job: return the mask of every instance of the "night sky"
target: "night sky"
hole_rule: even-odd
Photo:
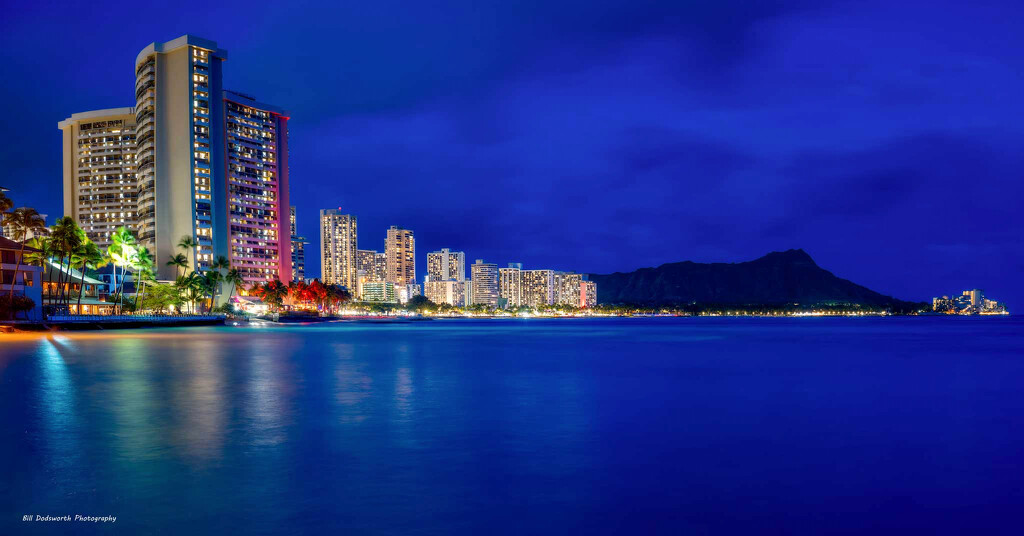
[[[9,4],[0,23],[6,124],[0,133],[1,183],[18,204],[34,206],[53,220],[62,213],[59,121],[74,112],[133,105],[133,61],[143,46],[189,33],[214,40],[228,51],[224,85],[290,110],[291,197],[299,212],[299,231],[310,239],[307,275],[319,275],[318,209],[339,207],[359,216],[360,248],[381,250],[387,225],[400,225],[416,231],[419,275],[423,274],[426,252],[446,246],[491,262],[588,272],[624,271],[681,260],[737,262],[787,248],[804,248],[823,268],[886,294],[915,301],[978,286],[1016,311],[1024,306],[1024,244],[1021,208],[1024,204],[1024,37],[1021,2],[899,2],[645,1],[511,1],[489,6],[478,0],[440,3],[381,1],[368,2],[279,2],[265,6],[250,1],[210,8],[165,2],[146,9],[139,3]]]

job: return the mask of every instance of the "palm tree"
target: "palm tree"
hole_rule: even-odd
[[[230,268],[230,263],[225,256],[218,256],[214,261],[211,266],[212,269],[217,270],[223,269],[226,270]]]
[[[181,269],[188,269],[188,262],[186,256],[180,253],[176,254],[176,255],[169,257],[169,261],[165,264],[168,266],[176,266],[176,278],[181,277]]]
[[[240,271],[235,268],[231,268],[227,273],[224,280],[231,285],[228,297],[228,300],[230,300],[232,293],[236,291],[239,285],[244,285],[244,279]]]
[[[263,285],[255,284],[252,289],[255,294],[274,311],[278,310],[282,304],[283,298],[287,295],[288,291],[287,287],[280,281],[276,279],[265,283]]]
[[[108,248],[108,252],[115,267],[114,276],[115,284],[115,288],[118,295],[118,309],[123,299],[123,283],[124,277],[129,267],[133,265],[137,253],[135,236],[125,227],[121,225],[113,234],[111,238],[112,242]],[[117,269],[119,266],[122,270],[121,277],[117,278]]]
[[[146,247],[139,247],[136,253],[132,267],[138,272],[137,281],[138,283],[136,292],[137,302],[136,311],[140,310],[141,301],[138,300],[140,288],[138,288],[140,284],[143,298],[147,279],[143,277],[143,272],[150,272],[153,266],[153,258],[149,251]]]
[[[199,297],[203,296],[203,278],[193,271],[177,279],[175,285],[185,298],[189,305],[189,313],[193,312],[194,306]]]
[[[34,250],[25,254],[25,262],[30,265],[48,269],[50,278],[52,279],[53,264],[49,262],[53,254],[51,247],[49,238],[42,236],[35,236],[27,242],[27,247]],[[46,296],[44,289],[43,299],[45,304]]]
[[[218,256],[211,265],[211,274],[217,274],[210,279],[214,287],[214,291],[211,303],[211,310],[214,306],[214,303],[221,290],[221,282],[226,280],[226,273],[230,268],[230,261],[224,256]]]
[[[72,218],[66,216],[57,220],[51,232],[52,233],[50,242],[53,253],[59,256],[59,264],[60,270],[58,274],[57,287],[59,292],[58,303],[63,303],[66,294],[65,290],[65,276],[63,267],[65,257],[70,258],[72,252],[80,246],[85,236],[77,224]]]
[[[179,248],[186,250],[186,254],[191,249],[193,256],[193,263],[192,265],[194,270],[198,270],[196,254],[195,248],[198,246],[198,243],[192,236],[186,235],[181,238],[178,244],[177,244]]]
[[[210,301],[209,310],[213,309],[220,284],[224,276],[219,271],[211,270],[206,272],[201,277],[203,285],[203,289],[209,297]]]
[[[0,190],[0,221],[2,221],[2,217],[13,207],[13,201],[9,198]]]
[[[77,308],[78,313],[81,314],[81,299],[84,292],[84,283],[85,273],[87,269],[97,269],[107,264],[107,258],[96,244],[86,238],[85,242],[77,249],[74,257],[79,264],[79,268],[81,271],[80,286],[78,295]]]
[[[14,285],[21,267],[23,260],[24,252],[28,234],[40,234],[46,231],[45,222],[43,218],[34,208],[22,207],[11,212],[3,214],[2,222],[4,226],[8,226],[13,229],[13,236],[10,238],[21,243],[21,251],[20,251],[10,290],[10,300],[13,301]]]
[[[156,284],[155,276],[150,268],[143,268],[139,271],[138,278],[143,284],[141,297],[137,301],[136,311],[140,311],[146,297],[146,292],[150,286]],[[147,282],[150,285],[146,285]]]

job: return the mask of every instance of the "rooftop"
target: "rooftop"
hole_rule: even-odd
[[[0,249],[7,250],[21,250],[22,244],[4,237],[0,236]],[[24,250],[26,252],[38,252],[39,250],[25,245]]]
[[[168,53],[172,51],[189,45],[205,49],[211,51],[213,55],[222,59],[227,59],[228,55],[226,50],[218,48],[217,43],[214,41],[187,34],[170,41],[164,42],[156,42],[152,43],[146,47],[137,55],[136,62],[136,66],[152,53]]]

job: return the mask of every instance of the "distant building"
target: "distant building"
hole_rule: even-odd
[[[357,267],[356,262],[357,240],[357,222],[355,216],[342,213],[340,209],[325,209],[320,211],[321,264],[321,279],[324,284],[335,284],[344,286],[352,291],[357,290]]]
[[[414,297],[422,295],[422,288],[419,284],[411,283],[401,287],[397,287],[399,303],[405,304]]]
[[[304,248],[308,243],[304,237],[298,235],[297,231],[296,214],[296,208],[293,206],[289,206],[289,223],[291,239],[291,251],[292,281],[305,281],[305,274],[304,267],[305,261]]]
[[[597,287],[595,282],[584,280],[580,284],[580,308],[591,308],[597,306]]]
[[[522,263],[509,263],[508,267],[498,269],[499,275],[499,296],[505,303],[505,307],[515,309],[522,305]]]
[[[580,290],[583,279],[582,274],[570,272],[556,272],[556,291],[557,289],[556,303],[562,305],[568,305],[574,307],[580,307]]]
[[[521,282],[522,304],[532,307],[541,307],[554,304],[557,293],[555,285],[555,274],[554,270],[543,269],[539,270],[521,270]]]
[[[964,290],[961,295],[951,298],[949,296],[933,297],[932,306],[934,312],[949,314],[972,315],[1008,314],[1006,306],[1002,303],[986,298],[983,291],[979,289]]]
[[[477,259],[471,267],[472,284],[471,286],[472,290],[471,303],[485,305],[489,307],[496,307],[500,296],[499,287],[499,275],[497,265],[490,263],[484,263],[482,259]]]
[[[367,282],[362,285],[362,300],[367,302],[390,303],[398,303],[398,295],[394,283],[382,282]]]
[[[136,212],[138,208],[138,186],[135,169],[136,144],[135,131],[135,108],[125,107],[76,113],[57,124],[62,132],[63,203],[65,215],[75,220],[93,243],[103,249],[111,245],[111,236],[118,227],[124,226],[136,233]]]
[[[466,283],[462,281],[451,280],[437,281],[428,280],[424,284],[424,294],[427,299],[436,304],[446,304],[458,307],[463,307],[466,303]]]
[[[8,225],[6,226],[0,227],[0,237],[6,237],[12,240],[19,241],[22,239],[12,226]],[[36,237],[38,234],[29,230],[24,238],[26,241]],[[43,221],[43,224],[46,225],[46,221],[48,217],[48,214],[39,214]]]
[[[465,281],[465,253],[461,251],[450,251],[447,247],[437,251],[431,252],[427,254],[427,276],[430,281],[444,281],[448,280],[461,281]]]
[[[386,264],[386,281],[393,283],[400,288],[410,284],[415,284],[416,279],[415,264],[415,242],[413,231],[395,226],[391,226],[387,231],[385,246]]]
[[[363,271],[367,277],[367,281],[386,281],[386,255],[373,250],[357,250],[356,254],[357,258],[356,262],[357,270]]]

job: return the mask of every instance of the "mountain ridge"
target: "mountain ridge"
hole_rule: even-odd
[[[667,263],[654,267],[640,268],[630,272],[616,272],[609,274],[588,274],[590,279],[597,283],[598,304],[623,303],[650,305],[714,304],[727,305],[840,305],[844,304],[871,307],[885,307],[902,306],[910,303],[877,292],[837,276],[819,266],[804,249],[790,249],[785,251],[775,251],[753,260],[736,263],[698,263],[691,261]]]

